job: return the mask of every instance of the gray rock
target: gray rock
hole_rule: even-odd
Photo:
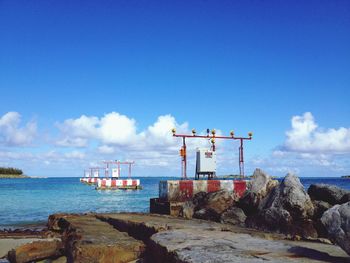
[[[260,198],[262,198],[266,196],[272,189],[278,185],[278,181],[277,180],[273,180],[270,176],[260,169],[255,169],[255,170],[252,177],[251,182],[249,186],[249,191],[250,191],[255,194]]]
[[[224,212],[226,210],[231,207],[235,204],[235,200],[233,197],[233,192],[231,191],[220,190],[220,191],[208,193],[206,197],[206,201],[204,205],[204,208],[208,208],[213,209],[216,213],[220,214]]]
[[[319,200],[327,202],[332,205],[338,204],[342,204],[342,199],[345,194],[349,194],[350,192],[342,189],[333,185],[321,184],[311,184],[308,190],[308,193],[313,200]]]
[[[302,219],[306,219],[312,217],[314,213],[314,207],[312,202],[309,196],[306,192],[298,177],[292,174],[288,174],[284,179],[280,185],[273,191],[271,193],[266,200],[262,205],[264,209],[268,209],[273,207],[277,208],[281,208],[286,210],[290,213],[291,217],[295,220]]]
[[[257,213],[259,205],[261,199],[259,198],[257,194],[254,193],[249,190],[247,190],[239,201],[238,206],[244,211],[246,215],[252,215],[256,213]]]
[[[313,200],[312,202],[314,206],[314,214],[313,219],[316,220],[322,217],[323,213],[328,210],[332,206],[328,203],[323,201],[317,200]]]
[[[254,173],[250,182],[248,190],[244,194],[240,200],[238,206],[244,210],[247,215],[252,215],[257,213],[260,204],[262,199],[266,197],[277,185],[278,187],[278,181],[273,179],[268,175],[260,169],[255,169]]]
[[[288,174],[278,187],[273,188],[271,192],[261,201],[258,209],[259,211],[257,215],[250,216],[246,222],[248,226],[273,231],[277,231],[294,235],[301,235],[307,237],[317,237],[317,232],[312,223],[309,219],[311,219],[314,213],[314,207],[312,202],[305,190],[298,177],[292,174]]]
[[[330,239],[336,243],[345,251],[350,255],[350,202],[340,205],[336,205],[331,208],[324,213],[321,219],[322,224],[324,225],[328,233]]]
[[[220,214],[215,211],[214,209],[208,208],[203,208],[194,212],[193,217],[199,219],[208,220],[218,222],[220,221]]]
[[[350,201],[350,192],[346,193],[345,193],[341,199],[340,203],[342,203],[340,204],[346,203]]]
[[[237,207],[233,207],[229,209],[222,214],[220,220],[223,223],[228,223],[234,225],[244,225],[246,218],[247,218],[243,210]]]
[[[195,207],[204,207],[205,204],[207,199],[207,193],[205,192],[199,192],[195,194],[192,200],[193,203]]]

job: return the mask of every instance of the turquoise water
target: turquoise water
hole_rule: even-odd
[[[149,212],[149,199],[153,197],[158,197],[158,181],[171,178],[157,178],[134,178],[140,179],[144,190],[136,190],[96,191],[93,186],[86,185],[79,182],[79,178],[51,178],[29,179],[0,179],[0,228],[5,228],[41,222],[46,222],[49,215],[54,213],[65,212],[75,212],[79,213],[88,212],[120,212],[124,211],[133,212]],[[300,178],[306,188],[312,183],[324,183],[333,184],[346,189],[350,189],[350,179],[332,178]]]
[[[120,212],[124,211],[137,212],[145,212],[149,211],[149,198],[158,196],[158,183],[162,178],[133,178],[140,179],[143,189],[134,191],[132,190],[111,190],[97,191],[91,186],[80,183],[79,178],[34,178],[32,179],[0,179],[0,228],[29,224],[39,222],[45,222],[50,214],[62,212],[75,212],[79,213],[88,212]]]

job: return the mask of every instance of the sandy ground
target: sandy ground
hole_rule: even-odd
[[[38,238],[0,238],[0,258],[2,258],[6,256],[8,251],[19,246],[30,242],[35,241],[42,240]]]

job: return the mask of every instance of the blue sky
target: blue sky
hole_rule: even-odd
[[[239,136],[253,130],[255,139],[246,145],[246,166],[249,173],[257,166],[275,175],[282,175],[291,170],[303,176],[336,176],[350,173],[350,105],[350,1],[0,1],[0,165],[21,167],[27,174],[46,176],[78,176],[83,168],[103,159],[135,159],[138,164],[136,168],[137,175],[179,175],[178,142],[165,133],[172,124],[185,131],[195,127],[199,132],[213,127],[226,134],[233,128]],[[220,173],[237,172],[236,146],[223,142],[220,153],[222,160],[218,169]],[[115,131],[122,133],[121,140]]]

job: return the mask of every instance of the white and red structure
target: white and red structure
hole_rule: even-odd
[[[89,169],[85,169],[84,172],[84,177],[83,177],[79,180],[83,183],[90,184],[97,184],[97,182],[100,177],[100,170],[104,168],[101,167],[90,167]]]
[[[159,197],[150,199],[150,212],[152,213],[169,214],[174,216],[178,216],[185,202],[192,199],[194,195],[200,192],[208,193],[223,190],[227,191],[237,198],[240,198],[248,188],[249,181],[243,180],[244,174],[243,141],[252,139],[252,133],[248,132],[248,137],[235,137],[233,131],[230,132],[230,136],[217,136],[215,129],[210,132],[207,128],[207,135],[196,135],[196,131],[193,129],[191,135],[187,134],[176,134],[176,130],[174,128],[172,131],[174,137],[182,138],[182,142],[183,144],[180,150],[180,153],[182,165],[181,180],[174,180],[160,181],[159,186]],[[219,180],[215,179],[216,175],[216,153],[215,140],[217,139],[240,140],[239,155],[239,164],[240,180]],[[211,144],[210,149],[197,149],[196,162],[196,169],[195,180],[189,180],[187,177],[187,159],[186,138],[200,138],[209,140]],[[207,180],[200,180],[200,175],[208,175]]]
[[[194,195],[200,192],[204,192],[208,193],[223,190],[231,192],[239,198],[242,196],[247,189],[248,182],[245,180],[217,180],[174,180],[160,181],[159,186],[159,199],[162,201],[168,201],[183,202],[192,199]]]
[[[88,169],[84,170],[84,177],[79,180],[82,182],[90,185],[92,184],[96,185],[96,189],[100,190],[111,189],[142,189],[140,183],[140,179],[131,179],[132,166],[136,163],[133,161],[120,161],[116,160],[114,161],[103,161],[106,167],[91,167]],[[121,178],[121,165],[128,165],[128,178]]]
[[[99,179],[97,183],[96,189],[99,190],[118,189],[130,189],[132,190],[141,189],[140,180],[138,179],[119,179],[106,178],[102,179]]]

